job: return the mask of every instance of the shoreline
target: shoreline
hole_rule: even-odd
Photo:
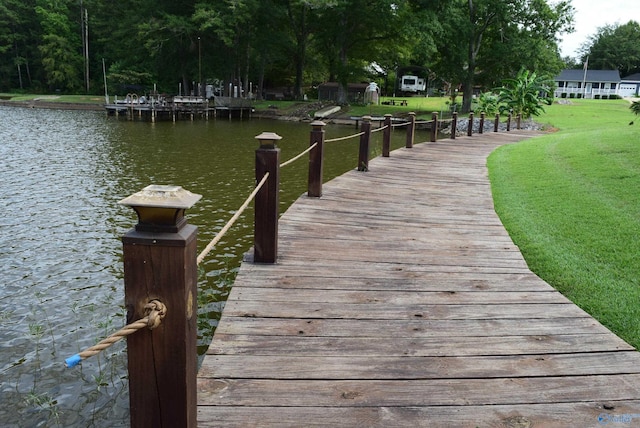
[[[77,110],[100,111],[104,110],[104,105],[89,103],[77,103],[59,102],[46,100],[42,100],[34,99],[36,100],[22,101],[18,101],[0,100],[0,106],[27,108],[59,109],[64,110]]]

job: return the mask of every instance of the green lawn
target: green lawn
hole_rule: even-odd
[[[488,160],[496,210],[533,271],[636,348],[640,349],[640,231],[640,124],[628,125],[636,119],[629,109],[629,102],[621,100],[572,100],[572,104],[548,106],[547,113],[537,119],[559,130],[545,136],[513,145],[504,146],[494,152]]]

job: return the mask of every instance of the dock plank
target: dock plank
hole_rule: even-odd
[[[530,271],[494,211],[485,159],[494,148],[537,135],[531,132],[517,131],[420,144],[371,161],[367,172],[351,171],[325,184],[322,198],[300,197],[281,218],[279,229],[279,259],[275,265],[255,264],[247,254],[238,274],[213,340],[201,365],[198,382],[198,426],[326,427],[597,426],[628,416],[640,422],[640,354]]]

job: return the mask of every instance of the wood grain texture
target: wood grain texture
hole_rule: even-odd
[[[198,381],[198,426],[235,427],[477,427],[533,427],[602,426],[603,419],[636,414],[634,423],[640,423],[640,354],[531,272],[494,212],[485,159],[496,147],[537,135],[527,131],[512,131],[419,144],[392,152],[389,157],[370,160],[368,172],[351,171],[323,185],[322,199],[301,196],[280,219],[278,261],[273,265],[243,262],[210,347],[200,369]]]

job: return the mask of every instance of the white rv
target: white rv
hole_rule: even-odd
[[[411,75],[403,75],[401,81],[400,90],[403,92],[411,92],[416,93],[425,91],[426,87],[426,83],[424,78],[419,77]]]

